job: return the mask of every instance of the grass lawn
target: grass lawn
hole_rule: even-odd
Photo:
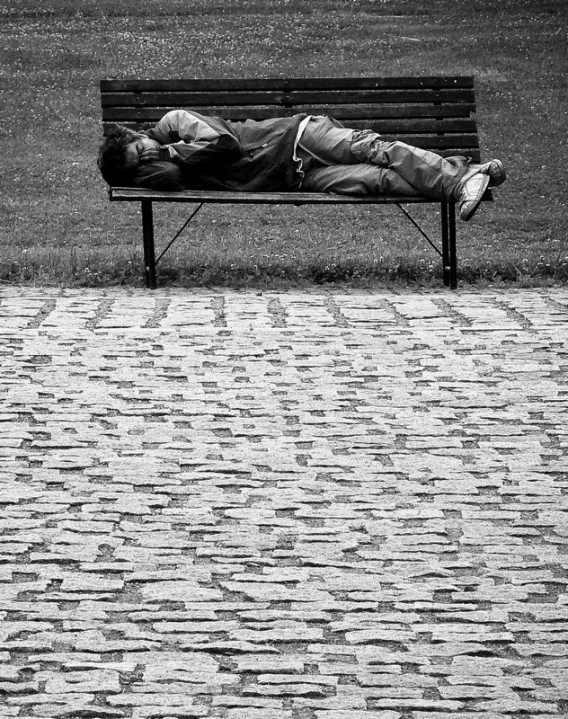
[[[109,203],[95,163],[101,134],[98,80],[107,77],[238,77],[475,74],[483,158],[500,157],[508,169],[509,181],[495,192],[497,202],[484,204],[472,222],[458,225],[459,278],[466,283],[513,282],[527,286],[564,282],[568,279],[568,153],[566,132],[568,125],[568,8],[565,0],[368,0],[154,0],[3,0],[0,7],[1,107],[0,282],[75,285],[141,285],[142,277],[141,223],[137,206]],[[442,262],[396,207],[360,208],[208,207],[204,208],[160,265],[160,284],[285,287],[314,282],[439,284]],[[187,206],[157,206],[158,244],[173,234],[182,221]],[[436,232],[439,220],[433,207],[413,207],[410,211]]]

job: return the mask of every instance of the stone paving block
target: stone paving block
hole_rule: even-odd
[[[402,714],[396,711],[387,710],[383,711],[371,710],[373,711],[359,711],[339,710],[337,711],[332,710],[328,711],[316,711],[315,715],[317,719],[401,719]]]
[[[229,709],[226,716],[230,719],[292,719],[293,716],[292,711],[279,709],[275,710],[274,709],[254,708],[239,709]]]

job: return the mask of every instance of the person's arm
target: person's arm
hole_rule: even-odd
[[[134,185],[156,190],[167,191],[181,191],[187,189],[188,186],[181,168],[170,161],[162,161],[158,160],[143,164],[138,167],[133,177],[133,181]]]
[[[225,164],[238,158],[241,154],[240,144],[236,136],[220,123],[184,110],[174,110],[166,114],[153,129],[149,130],[146,134],[153,139],[157,140],[163,147],[159,150],[159,160],[168,160],[184,167],[195,167],[204,163]],[[145,161],[153,159],[149,157]]]

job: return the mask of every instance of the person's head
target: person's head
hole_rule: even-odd
[[[108,133],[99,149],[98,160],[98,166],[105,181],[110,185],[127,185],[131,183],[132,178],[140,163],[140,154],[149,140],[146,136],[136,132],[124,126],[118,125]]]

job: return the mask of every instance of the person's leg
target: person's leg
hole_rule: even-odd
[[[350,195],[369,196],[377,196],[389,194],[394,194],[402,196],[416,196],[421,194],[394,171],[388,169],[367,164],[347,165],[314,165],[306,171],[302,189],[309,192],[323,192]]]
[[[458,199],[457,190],[461,180],[470,168],[471,162],[465,157],[443,158],[438,154],[399,142],[386,142],[372,130],[357,130],[346,128],[332,118],[315,116],[305,129],[298,146],[298,154],[304,161],[304,166],[310,170],[310,158],[323,165],[348,165],[360,163],[366,163],[393,170],[419,193],[436,199],[452,201]]]
[[[383,167],[387,167],[399,174],[423,194],[441,200],[447,200],[458,199],[455,193],[461,180],[466,174],[470,168],[471,162],[466,157],[451,157],[446,159],[435,153],[408,145],[400,141],[388,142],[377,139],[362,138],[353,143],[352,150],[355,155],[359,152],[373,164]]]
[[[325,116],[312,116],[304,130],[298,144],[298,154],[308,166],[316,164],[325,166],[343,164],[357,164],[363,162],[360,158],[354,157],[351,151],[354,130],[346,128],[336,119]]]
[[[436,153],[411,146],[399,141],[388,142],[371,130],[356,130],[343,127],[337,120],[322,116],[312,118],[305,129],[298,145],[297,152],[303,163],[303,169],[307,174],[312,167],[320,165],[349,165],[359,163],[376,165],[395,172],[418,193],[443,201],[458,201],[460,217],[464,220],[470,220],[478,208],[490,180],[493,187],[502,184],[507,177],[502,163],[497,159],[481,165],[473,165],[468,158],[459,156],[444,158]]]

